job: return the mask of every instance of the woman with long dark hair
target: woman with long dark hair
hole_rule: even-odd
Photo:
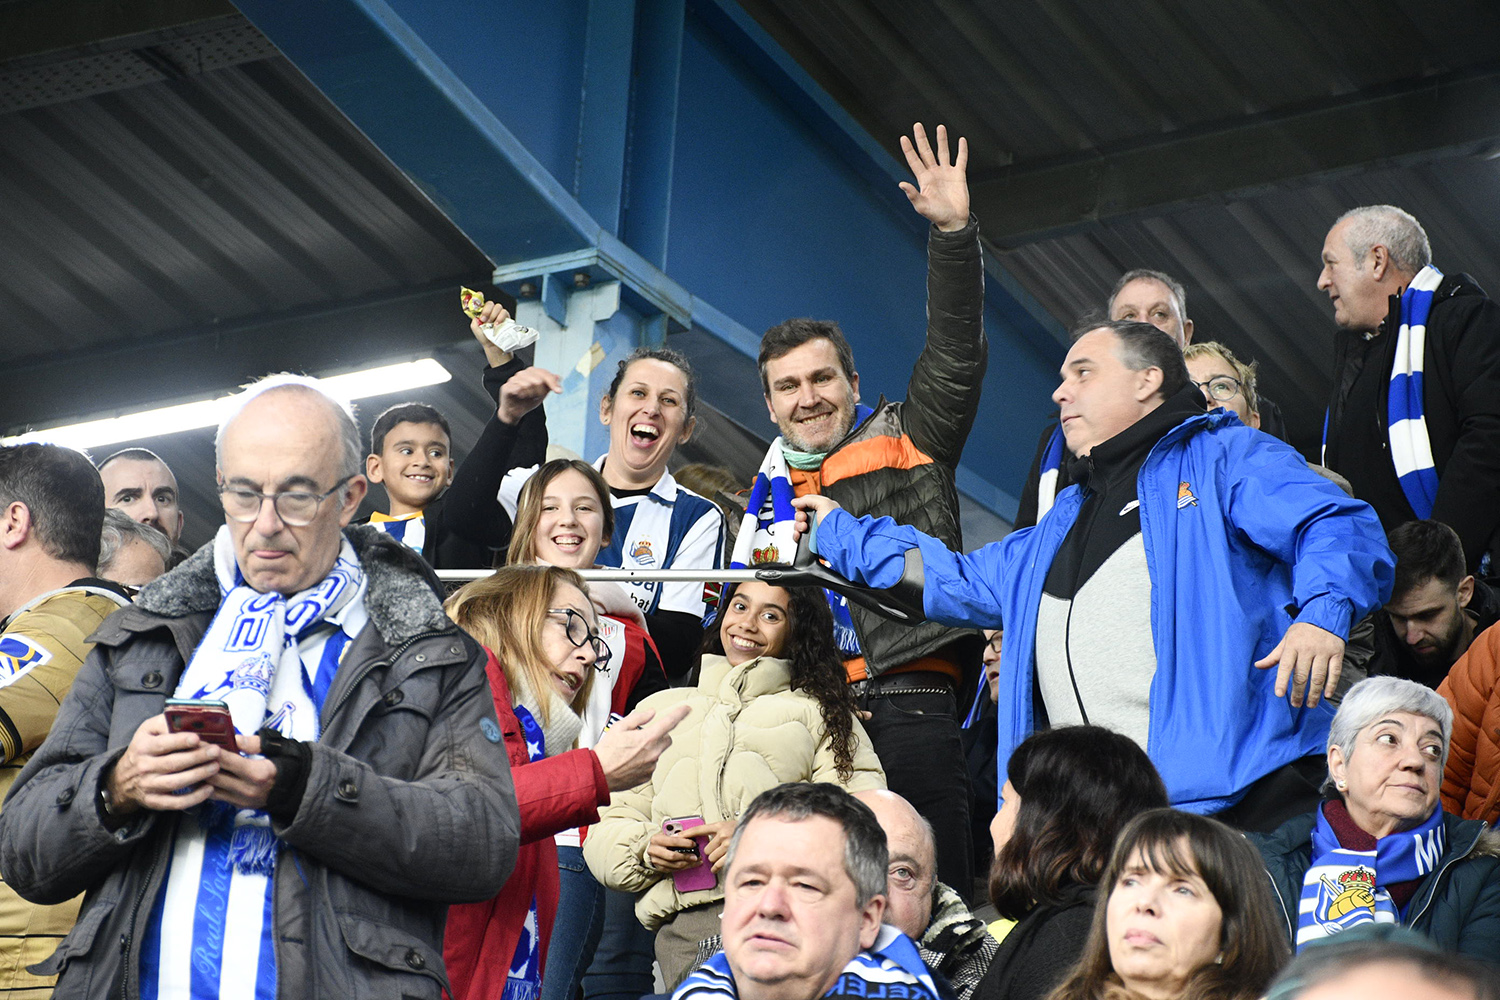
[[[1080,954],[1092,920],[1098,885],[1119,830],[1133,817],[1146,810],[1169,805],[1165,787],[1145,752],[1132,739],[1099,726],[1066,726],[1033,735],[1019,745],[1008,760],[1002,807],[991,826],[996,852],[989,880],[990,898],[1001,916],[1016,921],[975,993],[975,1000],[1039,1000],[1060,983]]]
[[[787,589],[752,581],[726,591],[716,629],[707,641],[698,686],[661,692],[643,701],[640,708],[660,711],[685,703],[691,708],[647,783],[616,795],[583,844],[590,871],[608,887],[637,894],[636,913],[642,924],[656,933],[656,953],[669,991],[693,968],[700,943],[717,934],[724,893],[717,876],[739,815],[759,793],[787,781],[830,781],[852,791],[885,787],[884,776],[866,734],[854,715],[854,704],[833,637],[832,615],[823,592],[816,588]]]

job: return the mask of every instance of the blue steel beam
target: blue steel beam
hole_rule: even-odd
[[[323,0],[311,3],[289,3],[284,0],[238,0],[237,6],[359,128],[432,199],[497,265],[547,256],[596,244],[600,226],[384,0]],[[479,51],[473,57],[491,62],[498,71],[508,64],[503,53]]]
[[[578,149],[576,155],[574,188],[579,204],[606,232],[619,233],[625,179],[629,114],[636,31],[636,6],[633,0],[590,0],[584,53]]]

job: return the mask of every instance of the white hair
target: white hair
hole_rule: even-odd
[[[344,453],[340,465],[340,477],[346,480],[363,472],[363,449],[352,403],[331,394],[319,380],[312,377],[283,372],[269,375],[245,386],[243,390],[231,398],[226,406],[215,436],[215,455],[216,467],[222,468],[222,445],[227,428],[254,399],[271,391],[286,390],[312,393],[328,404],[335,415]]]
[[[1415,217],[1399,207],[1388,205],[1360,206],[1341,215],[1335,225],[1351,220],[1344,234],[1345,242],[1351,255],[1356,262],[1363,261],[1373,247],[1379,245],[1386,247],[1392,261],[1401,271],[1414,274],[1430,264],[1432,259],[1430,243],[1424,229]]]
[[[1437,723],[1441,733],[1441,764],[1445,767],[1450,747],[1453,723],[1453,712],[1448,702],[1433,689],[1414,681],[1392,676],[1372,676],[1352,686],[1345,695],[1331,725],[1327,743],[1328,750],[1338,746],[1346,761],[1351,757],[1358,734],[1369,725],[1395,712],[1407,712],[1428,718]]]
[[[169,539],[163,532],[151,525],[136,521],[117,508],[106,508],[101,535],[101,541],[97,572],[100,576],[104,576],[114,559],[131,539],[139,539],[151,547],[161,558],[165,566],[171,562],[171,547]]]

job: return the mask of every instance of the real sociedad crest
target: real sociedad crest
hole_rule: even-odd
[[[230,675],[229,686],[231,691],[252,690],[264,698],[269,696],[275,665],[269,656],[263,653],[241,662]]]
[[[770,544],[762,548],[755,548],[752,552],[752,565],[759,565],[779,562],[779,548],[774,544]]]
[[[632,548],[629,554],[632,559],[640,564],[650,566],[655,564],[650,541],[642,538]]]
[[[1316,919],[1327,934],[1337,933],[1356,924],[1374,920],[1376,908],[1376,874],[1372,869],[1358,866],[1339,873],[1336,882],[1325,876],[1319,879],[1318,894],[1315,912]]]

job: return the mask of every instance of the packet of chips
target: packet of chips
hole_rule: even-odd
[[[501,350],[510,353],[535,343],[538,338],[537,330],[518,324],[513,318],[507,317],[505,321],[499,324],[488,323],[480,325],[480,331]],[[461,286],[461,305],[464,312],[471,318],[478,318],[486,304],[483,293]]]

